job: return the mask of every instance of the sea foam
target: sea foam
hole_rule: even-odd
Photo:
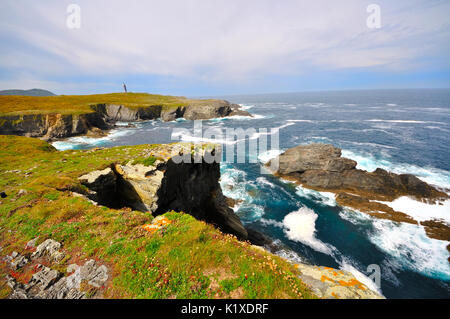
[[[309,246],[315,250],[323,253],[331,255],[333,251],[334,247],[328,245],[317,239],[315,235],[316,231],[315,225],[318,215],[312,210],[306,207],[303,207],[298,210],[290,213],[284,217],[283,222],[284,230],[286,235],[290,240],[297,241]]]

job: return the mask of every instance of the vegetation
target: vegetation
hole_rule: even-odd
[[[51,113],[66,114],[82,114],[94,112],[93,106],[101,104],[118,104],[123,105],[129,108],[136,108],[154,106],[161,106],[168,109],[189,105],[201,105],[209,103],[214,100],[194,100],[183,97],[179,97],[159,95],[143,93],[112,93],[110,94],[86,95],[71,95],[49,96],[26,96],[0,95],[0,116],[5,115],[47,114]]]
[[[151,233],[142,227],[153,221],[151,214],[127,209],[113,209],[95,205],[82,197],[74,197],[71,191],[83,192],[83,186],[79,184],[77,177],[89,171],[106,168],[111,163],[146,159],[153,160],[147,154],[157,148],[153,145],[123,146],[106,149],[88,150],[75,150],[59,152],[42,140],[13,136],[0,136],[0,190],[5,191],[8,197],[0,200],[0,245],[3,249],[0,254],[4,256],[15,250],[20,252],[28,241],[39,236],[37,245],[49,237],[62,243],[66,257],[58,266],[60,271],[64,271],[70,263],[82,264],[87,258],[97,260],[108,267],[110,278],[105,287],[101,288],[104,297],[111,298],[315,298],[298,278],[298,270],[290,263],[229,235],[223,234],[212,226],[181,212],[167,212],[164,216],[171,222],[165,227]],[[9,272],[4,263],[0,263],[0,297],[7,297],[10,288],[4,284],[4,275]],[[15,273],[14,277],[24,281],[30,278],[31,273],[23,269]]]

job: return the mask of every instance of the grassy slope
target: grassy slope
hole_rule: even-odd
[[[192,105],[201,105],[215,100],[193,100],[182,97],[167,96],[142,93],[112,93],[110,94],[89,95],[55,96],[42,97],[22,96],[0,96],[0,115],[48,114],[48,113],[71,114],[80,114],[94,112],[90,105],[105,104],[118,104],[126,106],[130,108],[144,107],[160,105],[166,108],[173,108],[181,106]]]
[[[106,167],[113,162],[120,162],[141,158],[143,153],[153,147],[149,145],[124,146],[101,150],[57,152],[45,142],[35,139],[12,136],[0,136],[0,190],[7,191],[8,197],[0,200],[0,246],[4,248],[0,253],[3,257],[15,250],[21,252],[26,242],[39,235],[39,243],[49,238],[62,242],[67,256],[58,267],[63,272],[69,263],[80,263],[87,258],[94,258],[107,265],[113,274],[103,293],[104,297],[115,298],[222,298],[227,297],[250,298],[309,298],[314,297],[297,277],[298,271],[295,267],[282,259],[255,248],[228,235],[224,235],[213,227],[186,214],[169,212],[165,215],[174,222],[165,230],[152,234],[142,229],[142,225],[152,220],[151,214],[124,209],[117,210],[96,206],[82,198],[72,197],[67,189],[81,188],[76,178],[85,172]],[[0,270],[0,297],[8,296],[9,290],[2,278],[9,270],[1,263]],[[25,269],[15,277],[30,278],[31,274]],[[27,189],[27,194],[18,197],[19,189]]]

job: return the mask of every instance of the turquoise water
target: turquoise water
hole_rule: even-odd
[[[280,254],[290,259],[349,270],[369,282],[367,268],[371,264],[379,265],[381,270],[381,284],[379,289],[387,298],[449,298],[450,264],[447,260],[449,254],[446,248],[449,242],[429,239],[421,226],[401,224],[372,218],[364,214],[337,206],[332,194],[310,191],[261,172],[261,163],[277,153],[270,154],[247,154],[252,159],[260,158],[258,163],[221,163],[222,187],[227,196],[243,201],[234,209],[245,224],[263,232],[286,247]],[[301,144],[316,142],[331,143],[343,149],[343,155],[357,160],[360,168],[372,171],[378,166],[399,173],[413,173],[431,184],[450,189],[450,90],[391,90],[320,92],[222,97],[241,105],[256,116],[252,118],[242,117],[204,121],[202,127],[231,128],[280,128],[280,151]],[[166,123],[159,121],[138,122],[134,128],[120,127],[105,138],[96,139],[80,137],[54,143],[57,148],[62,149],[172,142],[171,136],[173,129],[182,127],[193,131],[193,121],[181,121]],[[437,207],[422,204],[406,199],[394,203],[397,209],[409,214],[420,220],[440,218],[450,222],[450,203]],[[194,140],[188,136],[184,136],[184,140]]]

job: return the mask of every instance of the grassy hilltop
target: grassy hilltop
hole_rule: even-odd
[[[109,94],[85,95],[67,95],[39,97],[33,96],[24,96],[0,95],[0,116],[9,115],[48,114],[52,113],[63,114],[81,114],[94,112],[93,106],[100,104],[114,104],[126,106],[131,109],[136,108],[154,106],[161,106],[165,109],[170,109],[190,105],[200,105],[208,104],[217,100],[197,100],[180,97],[141,93],[111,93]]]
[[[2,256],[17,251],[21,252],[28,241],[39,236],[38,244],[49,238],[62,243],[65,258],[53,267],[66,274],[67,265],[94,259],[108,267],[110,276],[107,283],[96,292],[106,298],[315,298],[298,277],[299,271],[295,266],[282,259],[222,233],[212,226],[180,212],[167,212],[164,216],[172,222],[163,230],[149,232],[142,228],[154,218],[151,214],[127,209],[113,209],[95,205],[86,199],[72,196],[71,191],[83,189],[77,177],[87,172],[104,168],[114,162],[143,161],[143,157],[149,150],[158,149],[165,146],[151,145],[125,146],[96,150],[75,150],[59,152],[46,142],[36,139],[13,136],[0,136],[0,190],[6,192],[8,197],[0,200],[0,243]],[[0,263],[0,297],[7,297],[11,290],[3,281],[3,277],[11,272],[4,263]],[[29,265],[25,267],[12,274],[19,281],[27,282],[35,271]],[[80,100],[80,107],[91,100]],[[130,95],[139,100],[143,95]],[[111,99],[120,98],[112,94]]]

